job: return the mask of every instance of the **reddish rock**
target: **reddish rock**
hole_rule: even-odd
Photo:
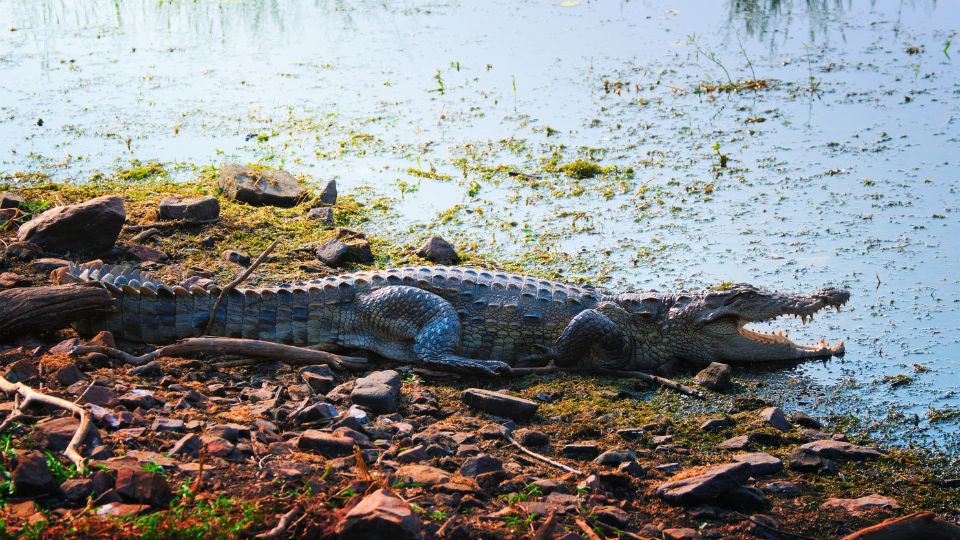
[[[68,364],[57,371],[54,376],[58,383],[65,387],[67,387],[86,378],[85,374],[74,364]]]
[[[919,512],[902,517],[891,518],[874,525],[855,532],[843,538],[843,540],[900,540],[913,539],[936,540],[951,540],[960,538],[960,526],[948,522],[938,518],[932,512]]]
[[[760,418],[766,423],[771,426],[782,431],[791,431],[791,425],[784,413],[779,407],[766,407],[759,414]]]
[[[122,468],[117,472],[116,487],[116,492],[123,498],[132,502],[154,506],[164,506],[169,503],[173,496],[165,479],[158,473],[128,468]]]
[[[751,466],[750,474],[755,477],[763,476],[773,474],[782,471],[784,467],[781,460],[769,454],[761,452],[745,453],[736,455],[732,457],[732,461],[747,463]]]
[[[658,487],[656,491],[662,498],[671,503],[688,504],[707,501],[741,486],[750,476],[751,465],[745,463],[729,463],[704,468],[685,473],[683,478],[672,480]]]
[[[105,251],[113,246],[126,219],[123,201],[120,197],[104,196],[83,203],[58,207],[47,210],[20,227],[17,236],[18,240],[34,243],[47,251],[59,253],[74,252],[92,252]]]
[[[35,432],[39,446],[44,449],[55,452],[61,452],[65,450],[79,427],[79,419],[70,416],[44,420],[36,425]],[[96,427],[92,427],[82,444],[90,448],[102,444]]]
[[[28,287],[33,283],[29,279],[12,272],[5,272],[0,274],[0,288],[5,288]]]
[[[885,511],[900,510],[902,507],[895,499],[877,494],[872,494],[866,496],[854,499],[830,498],[821,505],[821,508],[830,509],[830,508],[842,510],[849,514],[857,516],[865,514],[872,511]]]
[[[9,366],[3,376],[11,383],[21,382],[25,382],[40,376],[39,375],[39,370],[27,359],[21,359]]]
[[[20,455],[16,459],[16,465],[11,473],[10,479],[14,487],[14,495],[21,496],[39,495],[56,492],[57,485],[47,464],[47,457],[41,452],[33,450]]]
[[[129,256],[142,262],[158,262],[166,260],[168,256],[166,253],[158,249],[152,247],[140,245],[135,245],[127,248],[126,252]]]
[[[92,474],[89,478],[77,478],[64,481],[60,486],[60,488],[66,499],[75,502],[82,502],[91,497],[95,499],[107,491],[113,488],[114,484],[113,477],[105,471],[99,470]]]
[[[414,484],[428,486],[432,486],[447,483],[452,476],[441,469],[425,465],[416,464],[402,465],[392,476],[393,481],[408,484]]]
[[[354,440],[348,437],[334,435],[316,430],[306,430],[300,436],[297,441],[297,447],[301,450],[308,451],[330,457],[338,457],[352,455],[353,453]]]
[[[384,489],[379,489],[365,497],[354,507],[350,510],[336,528],[336,533],[343,538],[362,538],[366,540],[414,540],[421,537],[422,524],[408,503]]]
[[[88,403],[108,408],[112,408],[119,404],[117,397],[113,392],[106,388],[94,385],[87,388],[78,400],[81,403]]]

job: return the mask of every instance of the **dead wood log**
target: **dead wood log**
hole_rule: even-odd
[[[97,286],[71,284],[9,289],[0,293],[0,339],[16,337],[20,335],[47,332],[61,329],[76,321],[104,316],[115,310],[114,300],[108,291]]]

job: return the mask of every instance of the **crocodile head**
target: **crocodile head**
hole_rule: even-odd
[[[762,290],[747,284],[737,284],[722,290],[709,290],[698,293],[667,295],[652,293],[629,293],[618,295],[616,303],[629,313],[630,325],[637,340],[635,352],[639,364],[647,364],[642,357],[653,353],[693,365],[703,365],[713,361],[737,364],[756,362],[792,361],[843,355],[844,341],[831,345],[825,339],[813,344],[794,343],[782,331],[762,332],[749,329],[749,323],[771,322],[781,317],[797,317],[805,324],[819,311],[830,306],[838,309],[849,300],[850,292],[830,287],[808,294],[788,294]],[[644,342],[650,339],[657,351],[646,350]]]

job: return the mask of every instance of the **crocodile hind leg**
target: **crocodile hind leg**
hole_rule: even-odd
[[[599,311],[589,308],[577,314],[567,325],[556,343],[554,353],[556,364],[562,367],[567,367],[588,361],[599,364],[595,367],[614,369],[629,361],[631,349],[630,337],[610,319]]]
[[[357,299],[356,308],[357,323],[355,329],[359,337],[355,345],[376,352],[394,360],[403,361],[415,360],[440,369],[495,375],[509,372],[511,366],[501,361],[470,359],[455,354],[462,334],[459,317],[451,304],[436,294],[418,288],[397,285],[380,288]]]

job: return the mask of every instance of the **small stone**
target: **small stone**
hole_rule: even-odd
[[[336,204],[338,196],[337,186],[335,180],[330,180],[321,192],[318,199],[321,204],[332,206]]]
[[[599,447],[595,444],[589,443],[576,443],[566,445],[562,448],[561,453],[562,456],[572,459],[585,460],[591,460],[597,457],[600,453]]]
[[[429,459],[429,457],[426,452],[424,445],[417,445],[416,447],[410,448],[399,453],[396,458],[396,461],[400,463],[417,463],[425,461]]]
[[[374,259],[370,245],[363,233],[349,228],[341,227],[334,230],[334,237],[317,248],[316,253],[318,259],[324,264],[333,268],[341,267],[351,263],[362,264],[371,264]]]
[[[15,496],[23,496],[40,495],[56,491],[57,485],[47,464],[47,457],[39,451],[31,450],[16,457],[16,466],[10,474],[10,480],[13,484]]]
[[[316,430],[305,430],[297,440],[297,447],[301,450],[308,451],[322,455],[326,457],[339,457],[353,455],[354,440],[348,437],[334,435]]]
[[[151,427],[152,430],[158,432],[177,432],[184,431],[184,423],[182,420],[169,418],[157,418],[153,423]]]
[[[67,364],[58,370],[54,375],[55,378],[60,385],[67,387],[86,378],[85,374],[74,364]]]
[[[775,474],[783,470],[783,464],[781,460],[769,454],[761,452],[749,453],[738,454],[732,457],[733,462],[740,462],[749,464],[751,468],[750,474],[755,477]]]
[[[700,429],[704,431],[711,432],[719,431],[728,427],[731,427],[735,425],[734,421],[727,417],[722,418],[716,418],[707,420],[701,424]]]
[[[550,441],[549,437],[545,434],[539,431],[528,429],[520,429],[513,434],[514,438],[521,444],[525,446],[531,446],[535,447],[548,445]]]
[[[793,423],[805,427],[815,429],[820,429],[822,426],[821,422],[800,411],[793,411],[788,415],[788,419]]]
[[[389,413],[395,411],[397,407],[397,399],[399,395],[401,383],[401,378],[398,372],[390,370],[372,373],[362,378],[356,380],[350,396],[352,402],[369,410],[376,413]]]
[[[960,526],[938,518],[931,512],[917,512],[906,516],[887,519],[877,524],[865,528],[846,536],[843,540],[905,540],[910,539],[943,540],[960,538]]]
[[[40,258],[30,262],[31,266],[35,271],[46,274],[63,267],[69,266],[71,264],[68,260],[56,258]]]
[[[64,451],[78,430],[80,422],[77,418],[70,416],[44,420],[36,425],[36,435],[39,447],[45,450],[56,452]],[[99,432],[95,426],[88,433],[87,437],[81,442],[89,448],[101,444]]]
[[[152,247],[141,245],[134,245],[129,247],[125,250],[127,255],[141,262],[160,262],[166,260],[169,256],[161,250]]]
[[[0,209],[18,209],[23,202],[23,199],[18,195],[13,193],[7,192],[2,192],[0,195]]]
[[[134,389],[118,398],[119,402],[131,411],[141,408],[147,410],[157,406],[158,402],[154,397],[152,391],[141,389]]]
[[[7,368],[4,376],[8,381],[12,383],[29,381],[39,376],[39,370],[29,360],[24,358],[15,362]]]
[[[424,242],[424,244],[417,250],[416,254],[421,257],[437,264],[451,265],[459,263],[459,257],[454,247],[444,239],[438,236],[433,236]]]
[[[803,491],[799,483],[788,481],[773,481],[762,486],[763,490],[773,494],[789,496],[793,496],[801,494]]]
[[[99,507],[96,512],[97,516],[105,516],[117,518],[124,518],[142,515],[148,512],[152,509],[150,505],[136,504],[125,504],[117,502],[110,502]]]
[[[32,284],[31,280],[13,272],[4,272],[0,274],[0,288],[12,288],[27,287]]]
[[[203,445],[201,438],[197,435],[192,433],[183,436],[176,442],[169,452],[170,456],[181,456],[192,457],[198,453]]]
[[[297,423],[306,423],[324,420],[334,419],[340,416],[336,408],[331,404],[324,402],[317,402],[301,410],[296,416]]]
[[[237,443],[241,438],[246,439],[250,439],[251,435],[251,431],[249,427],[232,423],[218,424],[207,427],[204,433],[205,435],[221,437],[233,443]]]
[[[220,214],[220,207],[218,199],[212,196],[192,197],[171,196],[165,198],[160,202],[159,211],[159,220],[182,220],[198,222],[216,220]]]
[[[233,263],[242,266],[249,266],[251,263],[251,258],[248,254],[232,250],[226,250],[221,253],[221,259],[227,262]]]
[[[627,461],[619,464],[617,471],[620,473],[628,475],[637,478],[641,478],[646,476],[646,469],[636,461]]]
[[[720,495],[717,500],[718,503],[728,508],[748,513],[756,513],[765,510],[769,505],[768,501],[761,491],[755,488],[746,486],[741,486]]]
[[[814,453],[822,457],[835,459],[859,461],[882,457],[884,453],[878,449],[874,448],[861,446],[846,442],[829,439],[816,441],[804,444],[800,448]]]
[[[318,224],[324,227],[333,227],[335,222],[334,213],[333,208],[327,207],[317,207],[309,210],[306,215],[307,219],[318,222]]]
[[[17,241],[19,242],[12,242],[7,245],[4,251],[5,257],[12,258],[23,260],[32,260],[43,256],[44,254],[43,248],[31,242]]]
[[[743,435],[733,437],[718,444],[716,448],[728,450],[746,450],[755,445],[769,445],[777,443],[779,439],[776,437],[767,433],[759,432],[750,432]]]
[[[678,504],[688,504],[706,501],[739,487],[745,482],[750,475],[751,466],[746,463],[730,463],[698,469],[694,475],[665,483],[657,488],[657,494],[668,502]]]
[[[119,402],[116,395],[108,389],[101,386],[94,385],[87,388],[79,398],[79,403],[88,403],[107,408],[114,408]]]
[[[687,528],[670,528],[662,530],[662,538],[665,540],[698,540],[702,537],[695,529]]]
[[[120,496],[129,501],[158,507],[167,505],[173,497],[172,493],[164,477],[155,472],[126,468],[118,469],[115,490]]]
[[[528,420],[534,416],[540,405],[536,402],[499,392],[475,388],[471,388],[461,392],[461,400],[469,406],[494,415],[521,421]]]
[[[405,484],[413,484],[427,486],[432,486],[447,483],[452,476],[444,470],[429,466],[417,464],[402,465],[392,476],[393,482],[399,482]]]
[[[791,431],[791,426],[782,410],[778,407],[767,407],[760,412],[759,415],[762,420],[771,426],[782,431]]]
[[[144,377],[154,377],[163,375],[163,370],[161,364],[157,361],[152,361],[143,365],[132,368],[129,373],[132,375]]]
[[[503,465],[501,460],[492,456],[486,454],[482,454],[477,456],[471,457],[464,461],[459,471],[462,476],[467,477],[475,477],[482,474],[499,471],[503,470]]]
[[[625,462],[636,461],[637,457],[635,452],[629,448],[619,447],[610,449],[602,453],[593,460],[593,463],[598,465],[617,466]]]
[[[278,480],[292,482],[297,482],[307,477],[313,472],[313,468],[310,464],[292,460],[271,460],[265,464],[261,473],[261,477],[267,480]]]
[[[726,364],[713,362],[694,376],[695,383],[705,388],[718,392],[722,392],[729,389],[730,385],[732,370],[730,366]]]
[[[387,539],[396,540],[418,540],[421,536],[422,524],[408,503],[384,489],[378,489],[365,497],[355,506],[348,513],[336,526],[336,533],[342,538]]]
[[[67,480],[60,484],[60,489],[66,499],[77,503],[85,501],[90,497],[95,499],[107,491],[114,488],[114,481],[112,476],[105,471],[99,470],[93,473],[89,478],[77,478]]]
[[[20,227],[17,236],[18,240],[34,243],[46,251],[57,253],[78,252],[99,252],[108,250],[113,246],[126,219],[123,201],[120,197],[103,196],[79,204],[62,206],[49,209]]]
[[[893,511],[902,509],[902,507],[895,499],[877,494],[871,494],[866,496],[854,499],[831,498],[824,502],[820,507],[827,509],[833,508],[842,510],[851,515],[860,516],[872,511]]]
[[[200,438],[205,452],[209,455],[228,459],[233,456],[237,445],[221,437],[205,435]]]
[[[221,169],[218,181],[218,185],[225,197],[256,206],[268,206],[291,207],[296,205],[305,198],[306,192],[291,172],[249,167],[236,164],[226,164]]]
[[[810,450],[800,448],[792,452],[788,457],[787,464],[790,469],[801,472],[818,472],[826,466],[826,460]]]
[[[629,524],[630,516],[627,512],[615,506],[596,506],[591,509],[590,513],[599,521],[608,525],[621,529],[625,528]]]

